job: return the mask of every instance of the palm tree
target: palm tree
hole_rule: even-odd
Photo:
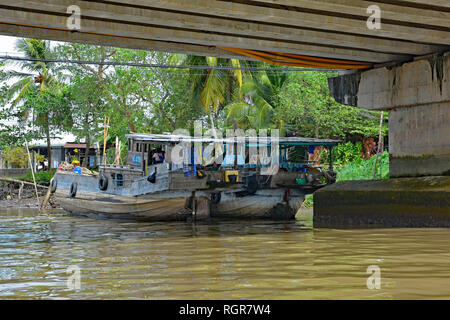
[[[11,103],[13,107],[26,100],[28,96],[33,90],[37,90],[38,95],[50,89],[56,88],[58,83],[53,71],[55,65],[51,63],[40,61],[30,61],[20,60],[19,65],[21,71],[10,70],[6,72],[6,79],[19,79],[9,89],[7,93],[7,98]],[[50,41],[31,39],[19,39],[16,44],[16,49],[23,54],[25,58],[36,59],[47,59],[51,57]],[[43,110],[36,110],[36,116],[35,123],[43,128],[46,136],[48,152],[48,169],[50,170],[52,165],[50,131],[49,111]],[[29,116],[29,110],[26,108],[18,114],[25,123]]]
[[[245,74],[244,82],[241,88],[241,100],[230,104],[225,107],[226,113],[226,124],[241,127],[242,129],[253,128],[257,130],[262,129],[267,129],[273,127],[277,127],[283,132],[283,125],[281,121],[273,122],[273,113],[277,103],[277,96],[278,92],[285,82],[287,78],[287,74],[283,72],[275,72],[269,73],[265,71],[250,71]],[[247,65],[255,67],[261,67],[261,63],[251,62]]]
[[[233,102],[239,94],[242,83],[243,74],[240,69],[240,61],[236,59],[227,59],[212,57],[187,56],[183,63],[187,65],[207,65],[212,67],[223,66],[231,66],[237,69],[209,69],[205,74],[196,69],[190,69],[189,75],[192,80],[191,91],[191,101],[194,103],[200,103],[204,110],[208,112],[211,125],[211,129],[214,137],[217,138],[217,135],[214,123],[214,117],[225,104],[229,104]]]

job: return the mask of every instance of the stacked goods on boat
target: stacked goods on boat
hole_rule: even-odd
[[[130,134],[126,165],[100,165],[98,173],[86,169],[63,167],[58,170],[52,182],[51,191],[55,193],[55,199],[66,211],[76,214],[144,220],[178,220],[207,218],[212,217],[292,219],[304,199],[305,195],[329,183],[333,183],[334,176],[331,163],[328,172],[304,163],[294,163],[288,159],[288,149],[295,147],[295,143],[311,143],[332,146],[338,142],[313,139],[297,138],[293,142],[291,138],[280,138],[284,146],[280,155],[280,168],[274,173],[269,173],[263,165],[249,165],[232,158],[219,164],[207,165],[193,163],[188,165],[176,163],[171,157],[171,149],[192,138],[188,136],[138,134]],[[212,139],[203,139],[200,143],[210,143]],[[189,147],[188,155],[194,148]]]

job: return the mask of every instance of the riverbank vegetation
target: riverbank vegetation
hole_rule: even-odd
[[[375,155],[369,159],[364,159],[359,155],[356,154],[355,150],[358,150],[360,146],[358,143],[354,145],[351,143],[347,143],[345,147],[341,147],[341,149],[354,150],[353,154],[350,152],[340,155],[336,169],[337,177],[337,181],[352,180],[369,180],[373,178],[378,179],[389,179],[389,154],[386,150],[379,158],[377,162]],[[312,208],[314,203],[312,194],[306,196],[302,207],[307,208]],[[377,164],[375,175],[373,177],[376,160]]]
[[[124,135],[130,132],[155,133],[171,132],[184,127],[192,132],[195,119],[201,121],[204,130],[210,129],[224,131],[229,128],[280,129],[282,136],[296,136],[339,139],[347,142],[333,151],[336,165],[347,166],[353,163],[342,175],[351,176],[350,171],[354,170],[354,176],[366,177],[363,173],[365,164],[357,162],[361,157],[361,142],[364,137],[378,137],[380,113],[338,104],[330,95],[327,79],[337,74],[332,72],[299,71],[287,72],[263,62],[247,61],[209,57],[198,57],[167,53],[106,47],[71,43],[51,43],[47,41],[21,38],[17,43],[17,52],[32,59],[49,59],[53,61],[4,61],[0,63],[0,148],[4,153],[17,146],[23,146],[25,140],[44,139],[50,148],[51,138],[60,137],[67,133],[75,134],[78,142],[86,143],[87,149],[96,142],[103,144],[103,129],[105,116],[110,118],[107,145],[114,145],[116,136],[120,138],[122,160],[126,160],[127,144]],[[237,69],[186,69],[166,67],[165,66],[187,66],[232,67]],[[58,60],[93,61],[100,63],[96,64],[53,62]],[[112,161],[115,152],[111,149],[108,153],[108,161]],[[383,135],[387,136],[387,115],[383,127]],[[81,165],[87,166],[87,156]],[[276,69],[263,70],[268,67]]]
[[[50,181],[53,177],[56,171],[57,170],[52,170],[48,171],[41,171],[35,172],[35,179],[37,184],[43,185],[45,186],[50,184]],[[33,178],[30,170],[26,175],[16,178],[19,180],[30,182],[33,182]]]

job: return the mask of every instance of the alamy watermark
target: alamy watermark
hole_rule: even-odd
[[[66,274],[69,275],[68,280],[67,278],[66,284],[68,289],[73,291],[80,290],[81,288],[81,273],[80,268],[76,265],[70,265],[66,270]]]
[[[68,29],[73,31],[82,29],[81,28],[81,10],[79,6],[75,5],[70,5],[67,9],[66,13],[71,15],[67,18],[67,20],[66,25]]]
[[[370,5],[367,9],[366,13],[370,15],[366,23],[368,29],[371,30],[377,30],[381,29],[381,10],[379,6],[377,5]]]
[[[369,30],[381,30],[381,9],[379,5],[374,4],[367,7],[366,12],[369,16],[366,22],[366,25]],[[71,15],[67,18],[66,25],[69,30],[75,31],[81,29],[81,8],[77,5],[71,5],[67,8],[66,13]]]
[[[178,129],[173,132],[171,136],[182,136],[183,138],[181,142],[170,149],[168,153],[172,164],[181,166],[194,165],[199,165],[203,166],[216,165],[230,166],[247,164],[250,165],[262,165],[261,172],[262,175],[274,175],[278,172],[279,166],[279,129],[274,129],[270,130],[270,138],[266,129],[261,129],[257,135],[255,129],[249,129],[245,131],[238,129],[235,130],[231,129],[226,130],[225,138],[220,129],[208,130],[204,133],[199,121],[196,121],[194,127],[194,136],[190,136],[188,129]]]
[[[379,266],[375,265],[371,265],[367,267],[366,273],[371,275],[367,278],[366,284],[368,289],[371,290],[377,290],[381,289],[381,270]]]

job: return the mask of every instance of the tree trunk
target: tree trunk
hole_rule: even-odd
[[[315,128],[314,132],[315,132],[314,134],[316,139],[320,138],[319,137],[319,125],[317,124],[316,123]]]
[[[80,163],[83,167],[88,167],[89,161],[89,153],[90,145],[89,126],[89,117],[87,113],[85,116],[84,130],[85,132],[85,140],[86,148],[84,154],[84,160],[82,164]]]
[[[88,133],[85,138],[86,142],[85,157],[83,163],[83,167],[88,167],[89,165],[89,152],[91,144],[90,141],[90,137]]]
[[[381,111],[380,117],[379,132],[379,136],[377,152],[374,167],[372,179],[375,179],[377,171],[377,164],[380,154],[380,148],[383,142],[382,139],[382,131],[383,119],[384,111]],[[382,176],[382,173],[381,174]]]
[[[50,133],[50,129],[49,120],[47,116],[46,127],[46,138],[47,142],[48,158],[48,166],[47,170],[51,170],[52,168],[52,153],[51,146]]]
[[[135,133],[136,131],[134,123],[131,121],[129,121],[128,124],[129,128],[131,133]]]

